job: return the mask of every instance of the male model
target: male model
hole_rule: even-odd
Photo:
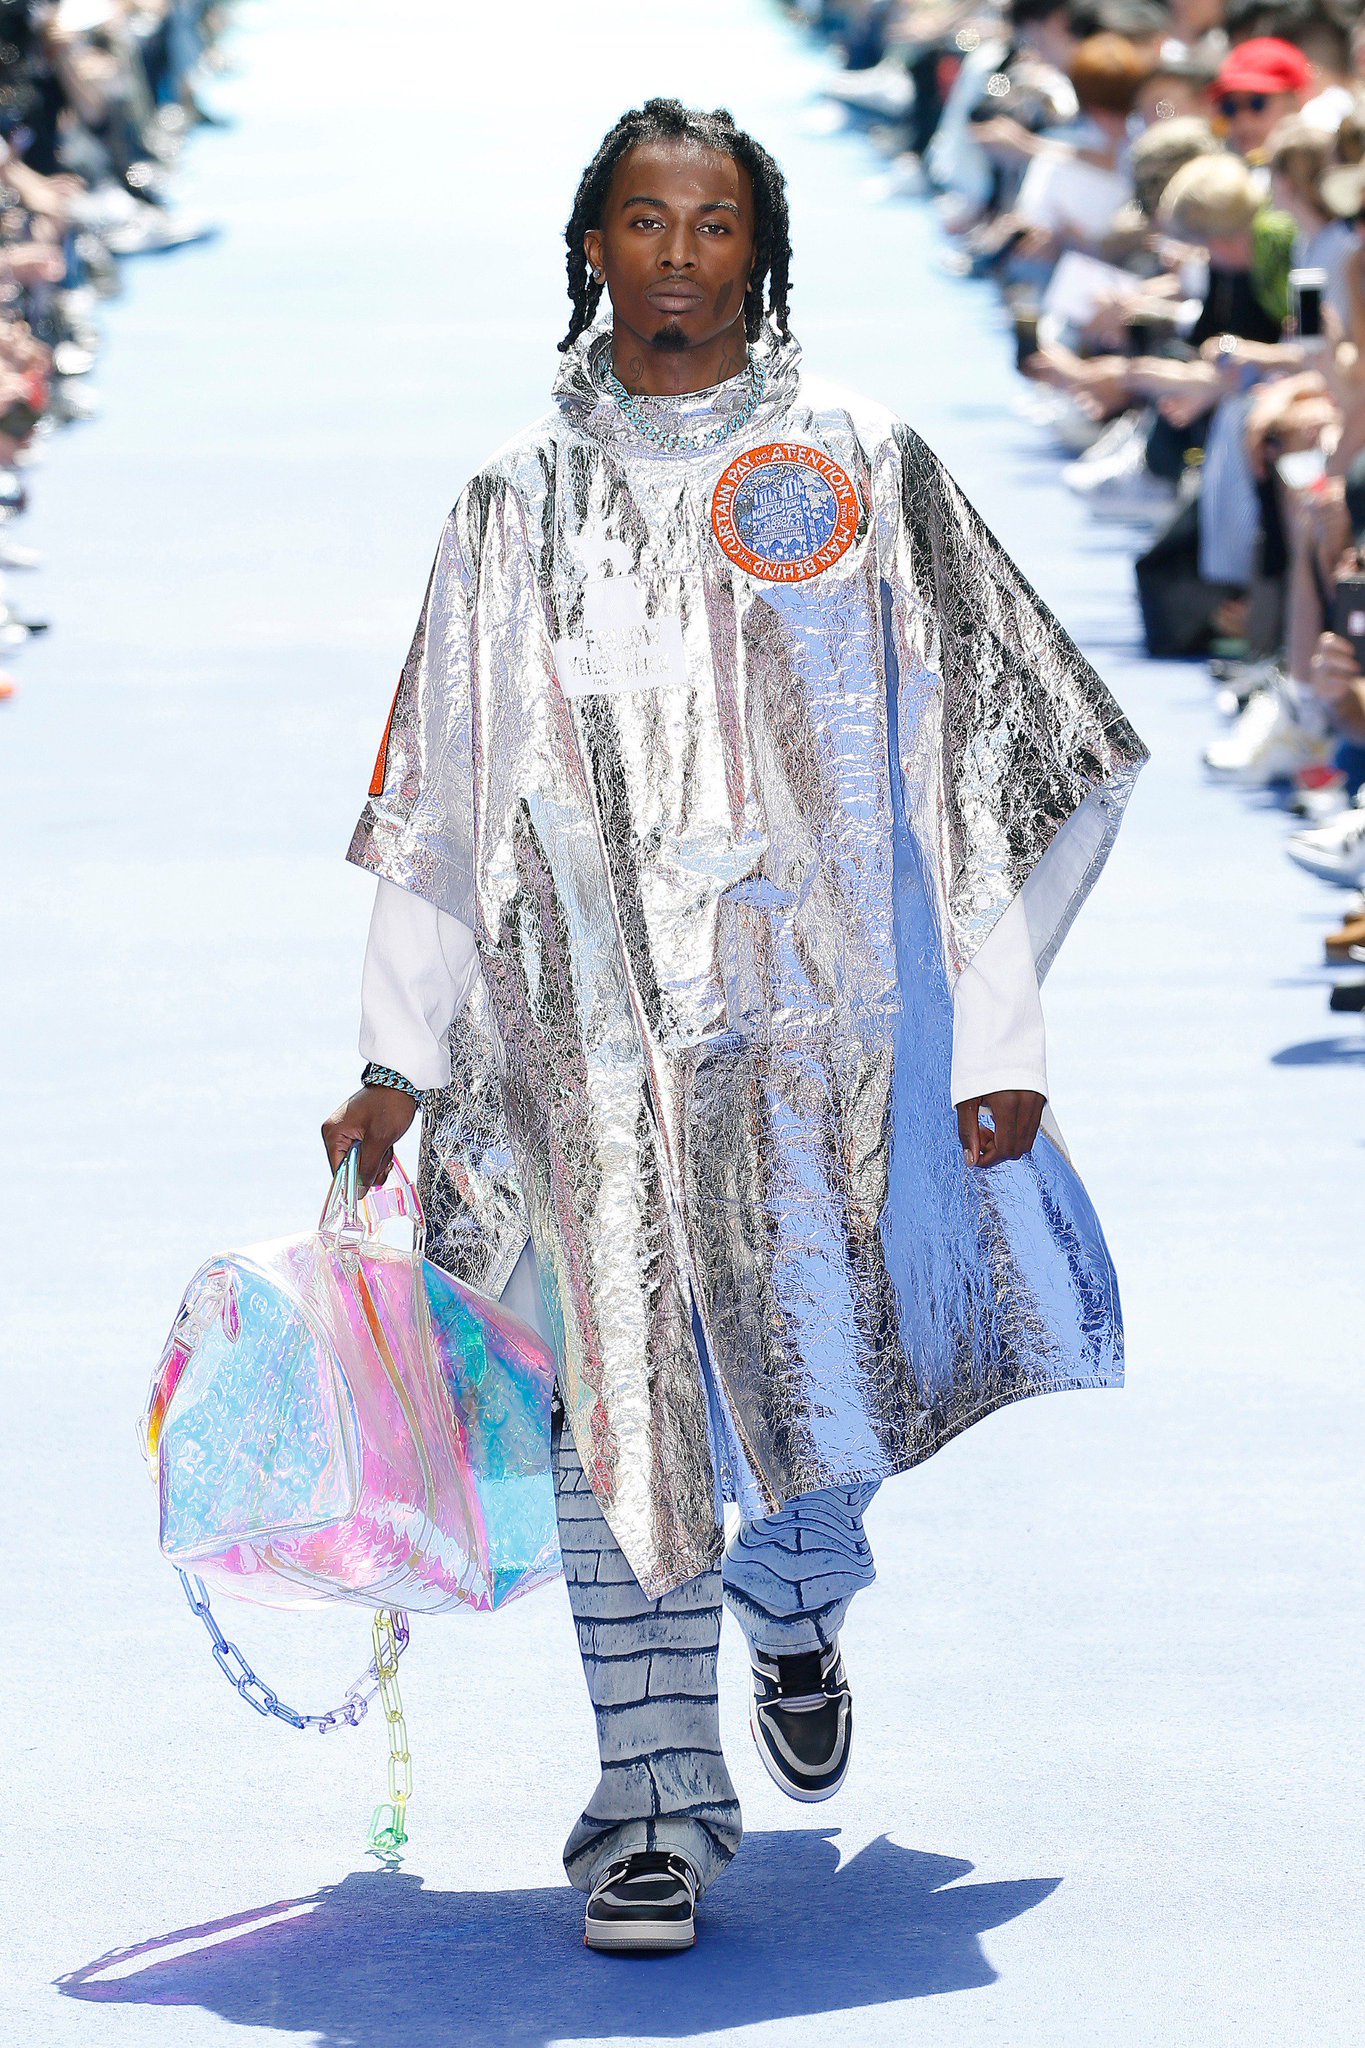
[[[729,117],[655,100],[619,121],[582,178],[566,237],[573,313],[553,408],[471,481],[448,520],[350,857],[380,878],[363,981],[365,1085],[324,1127],[333,1161],[359,1139],[365,1179],[381,1178],[420,1098],[431,1255],[488,1293],[536,1280],[559,1364],[556,1469],[565,1570],[600,1741],[601,1781],[569,1838],[565,1867],[587,1897],[588,1945],[638,1951],[691,1945],[697,1899],[737,1850],[741,1819],[720,1747],[714,1669],[723,1594],[750,1641],[754,1738],[770,1775],[797,1800],[830,1797],[848,1769],[852,1717],[837,1635],[849,1598],[873,1576],[861,1514],[876,1487],[1003,1403],[1053,1388],[1116,1383],[1122,1338],[1112,1269],[1097,1222],[1056,1135],[1039,1135],[1046,1095],[1038,982],[1107,854],[1144,751],[1116,704],[916,435],[882,408],[807,377],[788,327],[788,210],[778,167]]]

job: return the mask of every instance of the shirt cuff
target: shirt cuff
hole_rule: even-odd
[[[1022,899],[1015,897],[961,975],[954,993],[954,1022],[951,1094],[954,1105],[1005,1089],[1025,1089],[1047,1096],[1045,1029],[1031,939]]]

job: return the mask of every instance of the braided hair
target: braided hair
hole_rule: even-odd
[[[681,140],[725,154],[747,170],[752,181],[755,210],[755,261],[743,304],[747,339],[756,341],[762,328],[766,287],[767,307],[783,339],[788,338],[788,301],[791,252],[785,178],[772,156],[721,107],[710,112],[687,108],[678,100],[657,98],[623,114],[606,136],[581,177],[566,230],[568,290],[573,309],[568,332],[558,348],[565,352],[593,322],[604,286],[591,280],[583,244],[586,232],[602,225],[602,214],[616,166],[634,146],[646,141]]]

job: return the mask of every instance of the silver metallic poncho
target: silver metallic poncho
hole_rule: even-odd
[[[907,1469],[1001,1404],[1049,1389],[1117,1384],[1123,1340],[1113,1269],[1093,1209],[1060,1144],[1042,1137],[1028,1159],[983,1171],[964,1164],[949,1083],[954,978],[1021,890],[1041,975],[1105,859],[1145,751],[1113,699],[917,435],[880,407],[803,375],[796,344],[765,336],[766,395],[742,433],[711,449],[666,452],[643,437],[601,387],[610,341],[599,330],[566,357],[551,413],[505,448],[464,490],[446,526],[351,858],[475,927],[483,978],[451,1032],[453,1082],[424,1119],[423,1182],[434,1257],[472,1284],[498,1294],[531,1233],[558,1342],[562,1395],[587,1474],[640,1584],[656,1598],[717,1559],[724,1497],[749,1520],[806,1491]],[[744,403],[747,378],[677,403],[691,439]]]

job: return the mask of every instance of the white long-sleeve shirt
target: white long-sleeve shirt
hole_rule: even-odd
[[[420,1089],[440,1087],[451,1078],[445,1034],[466,1000],[478,969],[474,937],[469,927],[415,895],[381,878],[377,885],[362,976],[361,1056],[402,1074]],[[1031,1090],[1046,1096],[1045,1030],[1031,943],[1021,901],[1014,899],[958,980],[955,992],[951,1095],[955,1105],[1003,1089]]]

